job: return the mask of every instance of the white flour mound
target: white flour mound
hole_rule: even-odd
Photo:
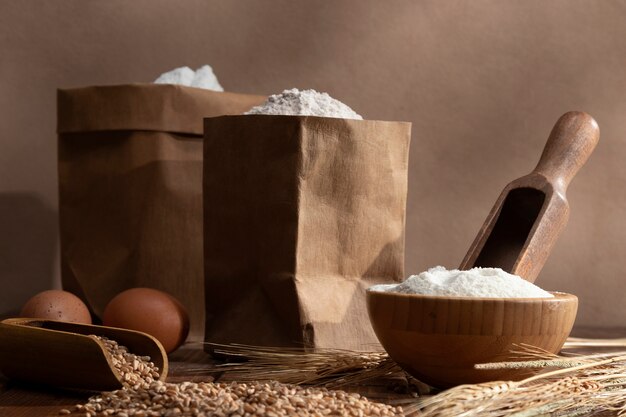
[[[299,90],[295,88],[290,90],[284,90],[281,94],[272,95],[262,104],[253,108],[244,114],[290,115],[303,115],[362,120],[363,118],[349,107],[340,101],[333,98],[326,93],[321,93],[311,89],[307,90]]]
[[[411,276],[401,284],[395,284],[377,285],[370,288],[377,291],[440,296],[452,296],[498,298],[548,298],[554,296],[535,285],[515,275],[510,274],[499,268],[474,268],[465,271],[457,270],[448,270],[440,265],[419,274]]]
[[[194,87],[223,92],[224,90],[213,71],[212,67],[208,65],[204,65],[195,71],[188,67],[181,67],[162,74],[153,82],[156,84],[175,84]]]
[[[193,81],[195,73],[191,68],[187,67],[181,67],[162,74],[153,82],[159,84],[177,84],[190,86]]]

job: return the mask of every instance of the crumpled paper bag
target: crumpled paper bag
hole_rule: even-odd
[[[101,316],[105,305],[119,292],[132,287],[150,287],[169,292],[182,302],[190,314],[190,340],[202,340],[204,328],[204,287],[202,249],[202,117],[229,114],[239,114],[264,101],[265,97],[221,92],[171,85],[135,84],[58,90],[58,150],[60,227],[62,283],[64,288],[80,296],[96,316]]]
[[[206,310],[205,341],[215,343],[240,343],[271,346],[294,346],[370,350],[379,346],[368,319],[365,301],[365,289],[372,284],[397,282],[403,280],[406,196],[410,123],[295,116],[244,115],[207,118],[204,125],[204,243]]]

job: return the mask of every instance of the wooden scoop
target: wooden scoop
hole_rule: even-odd
[[[128,348],[130,352],[140,356],[150,356],[151,360],[159,369],[160,375],[159,380],[165,380],[168,370],[168,358],[162,346],[155,338],[147,334],[130,330],[49,320],[16,318],[0,321],[0,371],[9,378],[33,383],[49,385],[61,388],[83,390],[106,391],[123,388],[122,377],[115,368],[102,342],[92,335],[105,336]]]
[[[599,139],[599,127],[591,116],[582,112],[568,112],[558,120],[551,133],[538,164],[530,174],[515,180],[506,186],[495,204],[461,264],[460,269],[465,270],[474,267],[497,267],[532,282],[537,278],[569,216],[569,207],[566,197],[567,186],[575,175],[591,154]]]

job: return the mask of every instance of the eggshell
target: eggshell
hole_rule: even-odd
[[[20,313],[22,317],[47,319],[86,324],[91,324],[92,322],[90,313],[86,305],[76,296],[70,292],[59,290],[48,290],[37,294],[27,301],[23,307]]]
[[[161,342],[167,353],[172,352],[182,344],[187,337],[189,329],[189,322],[188,313],[180,302],[169,294],[152,288],[133,288],[116,295],[105,308],[103,315],[103,322],[105,326],[117,327],[144,332],[151,335]]]

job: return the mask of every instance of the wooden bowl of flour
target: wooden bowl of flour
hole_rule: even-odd
[[[369,317],[379,341],[394,361],[416,378],[433,386],[443,388],[468,383],[477,383],[496,380],[520,380],[532,374],[530,370],[479,370],[474,368],[474,364],[518,360],[511,350],[519,349],[520,344],[532,345],[553,353],[558,353],[569,335],[576,317],[578,300],[575,295],[553,292],[554,298],[488,298],[432,296],[386,292],[368,289],[366,294]]]

